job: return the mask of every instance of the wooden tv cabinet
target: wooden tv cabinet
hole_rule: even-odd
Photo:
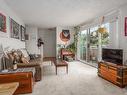
[[[122,88],[126,86],[127,86],[127,66],[123,66],[114,64],[109,62],[98,62],[98,76],[99,76],[109,81]]]

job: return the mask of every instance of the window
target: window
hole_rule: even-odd
[[[98,46],[98,34],[97,29],[98,31],[98,26],[95,27],[91,28],[90,29],[90,45],[93,46]]]
[[[101,38],[101,42],[103,43],[101,43],[103,47],[106,47],[109,43],[109,35],[110,23],[106,23],[101,26],[104,27],[105,27],[107,31],[106,33],[102,34]]]
[[[80,58],[81,61],[87,61],[88,63],[89,64],[90,64],[96,67],[97,66],[96,62],[97,64],[99,57],[100,59],[100,53],[98,52],[102,52],[99,50],[101,49],[100,46],[107,47],[107,46],[109,43],[109,37],[110,23],[106,23],[101,26],[104,27],[105,27],[107,31],[106,33],[99,35],[98,29],[99,27],[98,25],[94,27],[90,28],[87,29],[80,32],[79,40],[78,43],[79,41],[79,46],[78,48],[79,52],[78,52],[80,57],[77,58]],[[101,40],[101,44],[100,42]]]
[[[85,60],[86,60],[86,53],[87,39],[87,30],[83,30],[85,31],[81,31],[80,34],[80,48],[79,46],[80,50],[80,59]]]

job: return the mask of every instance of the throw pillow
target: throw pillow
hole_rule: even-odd
[[[30,59],[30,57],[26,49],[20,49],[20,50],[25,58],[29,61]]]
[[[30,62],[24,57],[21,58],[22,63],[27,64]]]
[[[14,55],[13,57],[12,53],[8,53],[8,56],[11,62],[13,63],[14,61]]]

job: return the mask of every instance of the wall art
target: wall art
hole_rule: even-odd
[[[17,22],[10,18],[11,31],[11,37],[14,38],[19,39],[20,31],[20,26]]]
[[[21,41],[25,41],[25,37],[26,29],[25,27],[21,25]]]
[[[2,32],[6,32],[6,16],[4,16],[4,15],[0,13],[0,31]]]
[[[62,30],[61,34],[60,32],[60,37],[62,41],[66,42],[70,40],[70,31],[68,30]]]

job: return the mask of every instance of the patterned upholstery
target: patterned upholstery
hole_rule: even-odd
[[[32,72],[33,76],[35,75],[35,68],[31,67],[32,68],[19,68],[16,70],[10,70],[7,72],[0,72],[0,74],[6,74],[10,73],[23,72]]]
[[[0,71],[1,71],[3,67],[2,66],[2,61],[3,49],[2,45],[0,43]]]
[[[0,53],[0,72],[2,69],[2,53]]]
[[[13,63],[11,59],[10,61],[10,59],[7,55],[3,54],[1,57],[1,70],[8,69],[12,69],[13,67]]]
[[[20,49],[20,50],[25,58],[29,61],[30,59],[30,57],[26,49],[24,48],[22,49]]]

